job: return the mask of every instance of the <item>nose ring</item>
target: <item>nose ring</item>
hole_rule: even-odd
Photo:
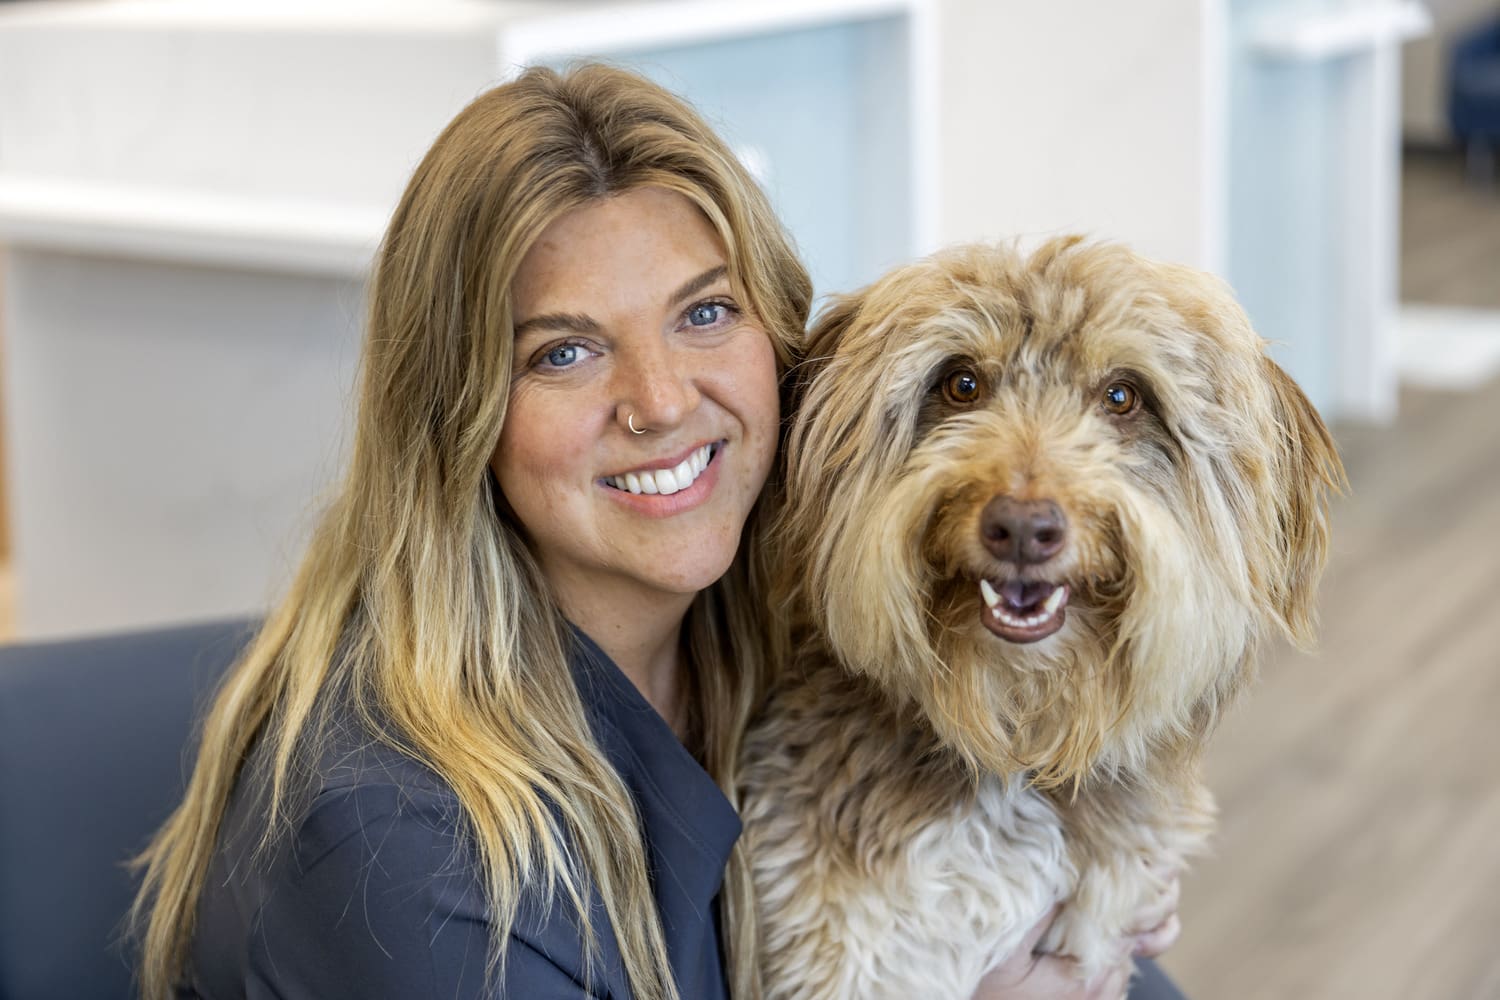
[[[639,429],[635,428],[633,421],[634,417],[634,413],[628,415],[627,421],[630,431],[634,434],[639,435],[647,432],[648,428],[643,428]]]

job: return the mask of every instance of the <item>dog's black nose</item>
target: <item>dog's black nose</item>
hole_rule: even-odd
[[[1036,564],[1045,562],[1061,552],[1066,539],[1066,520],[1061,509],[1051,500],[1018,500],[1006,495],[997,495],[988,502],[981,514],[979,530],[983,544],[997,559],[1020,564]]]

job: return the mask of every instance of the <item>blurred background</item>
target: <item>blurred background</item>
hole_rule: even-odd
[[[762,2],[556,3],[469,0],[57,2],[0,3],[0,636],[29,641],[258,613],[285,585],[346,444],[367,263],[406,177],[439,129],[467,100],[528,64],[598,56],[641,68],[705,109],[771,193],[825,293],[861,285],[889,265],[953,241],[1086,232],[1221,273],[1336,431],[1353,487],[1334,507],[1334,555],[1323,593],[1324,643],[1314,656],[1273,649],[1262,682],[1217,738],[1209,768],[1224,814],[1217,854],[1187,880],[1183,940],[1164,962],[1193,997],[1500,998],[1499,742],[1492,719],[1500,707],[1500,3],[1483,0],[1012,0],[766,0]]]

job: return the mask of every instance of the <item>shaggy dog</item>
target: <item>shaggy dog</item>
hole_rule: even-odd
[[[1149,262],[1120,247],[1056,239],[1030,255],[990,246],[962,247],[897,270],[864,290],[834,300],[817,321],[798,385],[787,450],[786,505],[779,522],[781,593],[795,624],[787,671],[745,747],[741,803],[761,920],[761,974],[770,1000],[872,998],[964,1000],[1059,899],[1065,903],[1041,949],[1075,958],[1086,979],[1130,961],[1118,948],[1134,915],[1165,891],[1164,875],[1201,850],[1213,824],[1213,802],[1200,781],[1200,754],[1222,711],[1252,676],[1256,641],[1267,631],[1310,642],[1315,590],[1327,547],[1326,496],[1343,475],[1330,435],[1302,392],[1274,362],[1223,283],[1187,268]]]

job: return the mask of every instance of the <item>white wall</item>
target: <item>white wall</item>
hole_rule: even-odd
[[[1077,230],[1126,241],[1147,254],[1214,269],[1220,264],[1214,215],[1217,202],[1207,158],[1212,124],[1208,102],[1218,99],[1204,36],[1212,5],[1192,0],[1133,0],[1129,3],[1065,0],[1042,3],[945,0],[941,7],[942,34],[941,197],[939,243]]]
[[[14,249],[5,256],[6,383],[11,506],[19,529],[12,540],[20,626],[29,638],[243,614],[264,606],[286,585],[325,489],[341,465],[345,422],[356,363],[363,294],[357,280],[175,265],[171,263]]]
[[[451,115],[500,74],[494,56],[498,4],[442,4],[408,12],[395,4],[339,14],[327,6],[123,3],[17,5],[0,12],[0,233],[9,245],[3,259],[6,435],[18,632],[29,639],[255,612],[285,587],[326,489],[340,467],[363,309],[361,277],[387,213],[421,153]]]

